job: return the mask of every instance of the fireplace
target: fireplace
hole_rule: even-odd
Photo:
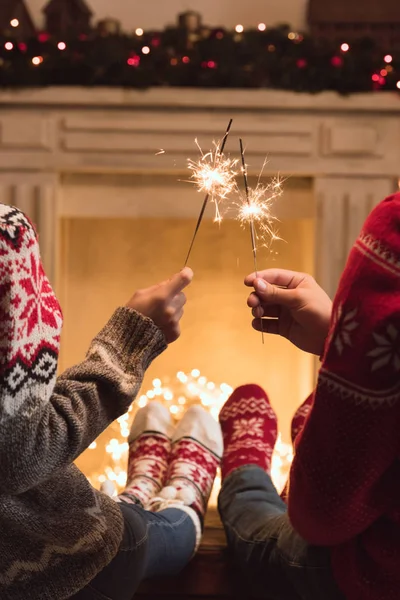
[[[195,136],[205,149],[222,132],[230,116],[235,122],[229,149],[235,150],[237,133],[246,141],[250,176],[255,177],[267,154],[266,179],[278,172],[286,178],[283,197],[275,206],[281,240],[268,251],[260,251],[260,267],[279,267],[311,272],[332,296],[348,252],[368,212],[382,198],[393,191],[399,175],[400,153],[397,96],[389,95],[342,98],[326,93],[313,97],[273,91],[172,90],[139,92],[116,90],[49,90],[0,93],[0,201],[18,205],[38,223],[45,265],[62,304],[65,318],[60,365],[62,369],[82,359],[90,340],[118,304],[125,303],[136,289],[163,278],[182,267],[202,200],[190,185],[178,180],[187,178],[186,157],[196,157]],[[311,390],[315,379],[315,361],[280,339],[267,337],[263,345],[259,334],[251,330],[242,277],[253,269],[249,232],[228,217],[219,225],[213,223],[211,211],[202,225],[190,262],[195,274],[184,321],[182,338],[154,363],[147,374],[139,403],[151,397],[155,381],[174,383],[177,373],[195,374],[207,384],[228,388],[251,381],[265,386],[278,413],[283,444],[289,443],[290,416]],[[126,448],[119,435],[126,432],[130,416],[112,427],[79,460],[80,467],[98,484]],[[283,458],[289,453],[286,446],[281,449]]]

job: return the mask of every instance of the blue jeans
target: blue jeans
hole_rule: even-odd
[[[330,553],[327,548],[311,546],[294,531],[287,516],[287,507],[278,494],[269,475],[259,467],[251,465],[235,470],[224,482],[219,498],[219,510],[226,534],[229,548],[233,556],[234,561],[245,577],[254,598],[273,600],[344,600],[344,596],[340,593],[332,576],[330,564]]]
[[[195,528],[193,522],[187,513],[175,508],[171,508],[155,513],[146,511],[137,505],[120,503],[120,507],[124,517],[125,525],[123,539],[118,553],[111,563],[107,566],[82,590],[70,600],[132,600],[133,596],[142,580],[151,577],[178,574],[190,560],[194,551],[196,540]]]

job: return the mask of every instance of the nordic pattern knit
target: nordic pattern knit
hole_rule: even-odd
[[[0,596],[1,600],[62,600],[70,597],[89,582],[116,554],[122,538],[123,520],[118,503],[93,489],[85,477],[72,463],[111,422],[126,412],[141,384],[144,372],[150,363],[165,347],[164,336],[154,324],[131,309],[119,308],[109,322],[94,340],[84,361],[56,379],[56,374],[62,317],[61,310],[42,268],[35,231],[24,215],[15,208],[0,205]]]
[[[291,472],[289,494],[289,514],[294,527],[308,542],[331,547],[333,573],[347,600],[398,600],[400,596],[400,309],[400,193],[385,200],[372,212],[351,252],[334,302],[331,326],[312,408],[304,427],[297,439],[295,456]]]

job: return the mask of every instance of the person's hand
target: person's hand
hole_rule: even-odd
[[[191,282],[193,278],[193,273],[191,269],[186,267],[180,272],[176,274],[170,279],[161,283],[148,288],[137,291],[127,305],[127,307],[131,308],[151,319],[159,328],[163,332],[168,344],[177,340],[180,335],[180,320],[183,314],[183,308],[186,302],[186,297],[183,291]]]
[[[289,340],[300,349],[318,355],[322,354],[328,333],[332,310],[332,303],[329,297],[310,275],[281,269],[269,269],[258,273],[258,278],[255,273],[245,277],[245,286],[254,287],[255,291],[249,297],[247,302],[252,311],[254,317],[253,326],[256,330],[283,336]]]

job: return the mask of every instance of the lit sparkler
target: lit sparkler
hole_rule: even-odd
[[[246,195],[246,201],[241,201],[238,216],[239,221],[244,225],[249,224],[253,224],[254,232],[253,253],[254,255],[254,247],[257,248],[257,240],[260,239],[265,246],[269,247],[273,241],[280,239],[274,227],[276,219],[272,212],[272,206],[275,200],[283,195],[282,181],[278,176],[269,183],[265,185],[260,183],[257,184],[256,188],[248,190],[248,198]]]
[[[209,200],[214,202],[216,209],[215,220],[219,223],[222,219],[219,204],[236,188],[235,175],[236,177],[235,167],[238,161],[227,158],[223,155],[226,142],[229,135],[232,123],[231,119],[221,143],[215,145],[215,149],[204,155],[197,141],[196,142],[201,153],[201,159],[197,162],[188,159],[188,166],[192,173],[191,180],[197,187],[199,192],[205,192],[206,196],[204,200],[185,262],[186,267]]]
[[[257,254],[257,230],[260,231],[263,239],[269,238],[269,245],[274,240],[278,238],[273,228],[273,222],[275,219],[271,211],[271,206],[274,200],[282,194],[282,188],[280,178],[274,179],[269,185],[261,185],[260,180],[266,163],[263,165],[256,188],[251,190],[248,184],[247,167],[245,160],[243,142],[240,138],[240,149],[245,190],[245,199],[241,202],[238,217],[242,224],[249,224],[250,228],[254,266],[256,277],[258,277]],[[264,337],[263,322],[261,318],[261,325],[262,341],[264,344]]]

